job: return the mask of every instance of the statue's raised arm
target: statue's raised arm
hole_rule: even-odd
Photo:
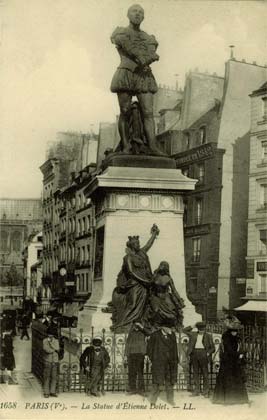
[[[142,249],[146,254],[152,246],[154,242],[158,235],[159,235],[160,231],[157,225],[155,224],[154,223],[151,229],[151,236],[148,241],[142,248]]]

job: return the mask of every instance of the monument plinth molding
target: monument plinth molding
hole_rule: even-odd
[[[95,176],[85,191],[86,196],[91,198],[95,205],[96,231],[96,263],[102,265],[101,273],[95,271],[92,294],[90,298],[85,304],[84,310],[79,314],[79,327],[87,330],[94,326],[95,330],[108,329],[111,325],[111,314],[103,312],[111,300],[112,295],[125,253],[125,246],[129,235],[139,235],[141,245],[146,242],[150,234],[150,230],[153,222],[159,227],[160,233],[153,246],[148,253],[153,271],[158,267],[160,261],[167,260],[170,265],[170,274],[180,295],[185,300],[184,317],[184,324],[188,325],[200,320],[200,316],[195,313],[195,309],[186,296],[184,252],[183,217],[183,193],[189,190],[193,190],[197,180],[191,179],[181,174],[181,170],[173,169],[108,166],[103,173]],[[101,232],[102,242],[98,244],[98,232]]]

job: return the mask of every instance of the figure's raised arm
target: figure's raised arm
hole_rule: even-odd
[[[146,254],[152,246],[157,236],[159,235],[160,231],[157,225],[155,224],[154,223],[151,229],[151,236],[148,241],[142,248],[142,249]]]

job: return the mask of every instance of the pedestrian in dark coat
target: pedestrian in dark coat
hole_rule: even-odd
[[[29,339],[30,341],[30,339],[27,328],[28,328],[29,324],[29,320],[27,315],[25,313],[22,317],[21,322],[21,339],[22,341],[25,335],[28,341]]]
[[[241,350],[240,341],[238,334],[239,326],[230,325],[227,330],[222,336],[221,350],[220,353],[220,369],[216,381],[213,399],[213,403],[220,404],[241,404],[248,403],[248,396],[245,384],[245,376],[244,372],[245,356]]]
[[[159,395],[161,386],[165,386],[168,404],[174,405],[174,393],[173,386],[177,381],[178,357],[176,337],[172,329],[168,327],[162,327],[153,333],[152,333],[148,341],[147,349],[147,353],[152,365],[151,369],[152,375],[152,383],[151,404],[155,404]]]
[[[183,330],[189,337],[189,340],[187,353],[190,358],[190,362],[193,368],[194,390],[192,396],[196,396],[200,395],[200,378],[199,371],[201,371],[203,378],[203,394],[205,398],[209,396],[208,366],[211,361],[211,356],[215,351],[215,347],[213,342],[212,335],[206,331],[206,324],[203,322],[199,322],[195,324],[197,331],[193,331],[192,327],[188,327]]]
[[[145,391],[144,382],[143,372],[144,368],[144,359],[146,352],[146,336],[149,332],[140,322],[136,322],[132,324],[126,342],[125,350],[125,354],[127,358],[128,366],[128,374],[129,390],[128,390],[130,394],[139,394],[143,395]]]
[[[92,341],[92,345],[86,348],[82,354],[80,358],[80,367],[87,376],[86,381],[86,392],[91,395],[98,396],[100,395],[100,389],[102,381],[104,377],[104,372],[110,362],[110,358],[108,353],[104,346],[102,346],[102,340],[99,338],[94,338]]]
[[[1,374],[4,373],[5,369],[6,369],[10,372],[11,378],[9,377],[11,380],[13,384],[17,384],[16,374],[14,368],[15,370],[15,359],[13,351],[14,349],[13,342],[13,338],[12,331],[10,330],[8,331],[1,332],[0,349],[0,355],[1,357],[0,362]]]
[[[3,362],[3,367],[7,369],[8,370],[13,371],[15,367],[15,359],[13,351],[14,348],[13,343],[12,331],[7,331],[3,333],[3,339],[2,344],[3,346],[2,350],[3,354],[2,364]]]

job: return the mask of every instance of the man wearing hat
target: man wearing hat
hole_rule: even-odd
[[[146,352],[146,338],[149,334],[149,329],[140,322],[135,321],[131,326],[126,342],[125,350],[125,354],[127,358],[128,366],[128,382],[129,388],[128,390],[130,394],[139,394],[144,395],[145,391],[143,371],[144,371],[144,360]]]
[[[83,370],[87,377],[86,392],[94,396],[100,396],[100,388],[102,381],[104,377],[104,372],[110,362],[110,358],[108,353],[104,346],[102,346],[102,342],[101,338],[95,338],[92,340],[92,344],[85,349],[80,358],[80,368]]]
[[[192,396],[196,396],[200,395],[200,378],[199,371],[201,371],[203,378],[203,394],[205,398],[209,396],[208,365],[211,360],[211,356],[215,351],[215,347],[213,342],[212,335],[206,331],[206,324],[203,322],[198,322],[195,324],[196,330],[195,332],[191,326],[184,329],[183,332],[189,336],[189,340],[187,353],[190,359],[193,369],[194,390]]]
[[[175,331],[170,322],[169,326],[165,325],[160,327],[156,331],[152,333],[148,341],[147,348],[147,354],[152,364],[151,370],[152,376],[152,389],[150,399],[151,407],[155,406],[158,397],[160,393],[161,388],[165,387],[167,402],[171,405],[175,405],[174,398],[174,391],[173,386],[177,381],[178,355]]]
[[[57,397],[56,389],[57,387],[58,376],[59,354],[60,348],[58,339],[55,337],[55,333],[54,329],[50,327],[46,330],[47,336],[43,341],[44,365],[43,377],[44,397],[47,398],[50,396]]]

